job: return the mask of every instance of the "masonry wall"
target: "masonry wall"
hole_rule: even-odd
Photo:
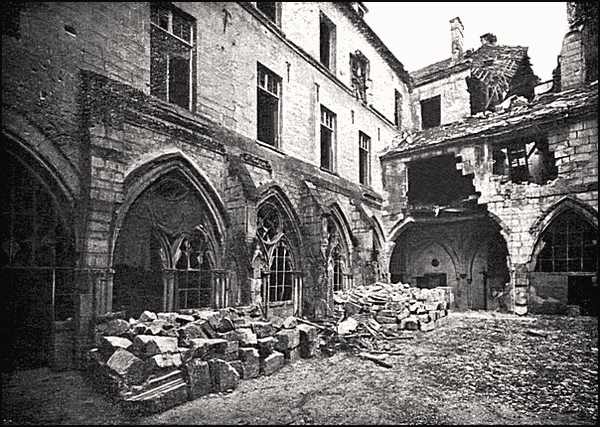
[[[442,125],[454,122],[459,121],[471,115],[470,96],[465,79],[470,75],[470,70],[468,69],[460,72],[454,73],[444,78],[437,80],[415,87],[413,97],[416,109],[417,108],[418,128],[421,129],[421,114],[419,101],[440,95],[441,123]]]

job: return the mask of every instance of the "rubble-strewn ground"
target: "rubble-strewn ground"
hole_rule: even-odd
[[[522,318],[516,316],[473,312],[469,313],[451,313],[448,326],[426,333],[418,333],[413,340],[394,341],[394,352],[402,353],[385,358],[394,366],[389,369],[344,353],[310,360],[303,359],[285,367],[271,376],[242,381],[233,393],[209,395],[157,415],[136,419],[126,418],[108,398],[94,391],[78,372],[54,373],[44,369],[2,376],[2,423],[87,424],[139,423],[144,424],[382,424],[598,424],[598,323],[596,317],[535,316]]]

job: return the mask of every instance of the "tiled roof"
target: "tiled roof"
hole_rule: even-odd
[[[504,76],[509,82],[516,73],[521,62],[527,58],[527,47],[517,46],[499,46],[483,45],[472,53],[467,52],[461,60],[454,62],[451,57],[410,73],[413,78],[415,86],[417,86],[446,77],[452,74],[463,70],[469,68],[476,70],[485,78],[492,72],[497,75]]]
[[[436,147],[441,144],[465,141],[469,139],[496,136],[513,132],[543,123],[556,121],[558,119],[590,112],[596,112],[598,105],[598,86],[597,81],[584,87],[556,93],[549,93],[538,95],[531,103],[521,97],[509,97],[502,105],[510,105],[500,111],[480,113],[462,120],[445,125],[420,131],[413,134],[405,134],[383,154],[381,158],[390,158],[405,152]]]

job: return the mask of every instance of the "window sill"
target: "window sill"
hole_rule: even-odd
[[[258,145],[274,152],[282,156],[287,156],[287,154],[282,151],[277,147],[257,139],[256,140],[257,145]]]
[[[281,301],[269,302],[268,306],[271,307],[283,307],[289,305],[293,305],[293,301],[291,300],[287,300],[285,301]]]
[[[321,166],[319,168],[321,171],[339,178],[339,176],[336,172]]]

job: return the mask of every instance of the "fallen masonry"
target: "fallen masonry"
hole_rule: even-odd
[[[361,358],[373,361],[384,367],[390,367],[378,349],[377,341],[403,338],[402,334],[411,330],[428,331],[444,323],[452,297],[445,288],[420,289],[401,284],[378,283],[368,286],[355,288],[334,298],[336,318],[310,321],[292,316],[284,319],[275,316],[266,320],[254,306],[211,310],[186,309],[176,313],[156,313],[144,311],[138,319],[122,320],[124,313],[109,313],[98,318],[96,326],[96,346],[86,353],[86,370],[94,384],[120,403],[125,410],[133,414],[148,414],[162,411],[211,393],[227,392],[236,388],[241,380],[271,375],[287,364],[293,363],[300,358],[311,358],[321,354],[330,355],[338,349],[351,351]]]

